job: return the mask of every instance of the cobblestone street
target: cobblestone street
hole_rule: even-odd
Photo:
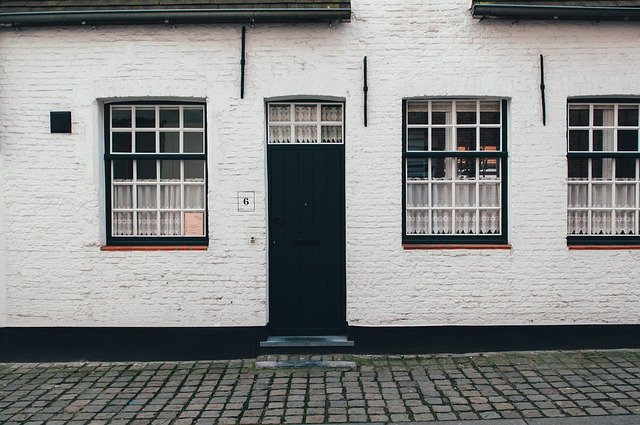
[[[0,423],[17,423],[201,423],[240,424],[388,422],[511,418],[516,419],[616,415],[640,415],[640,350],[603,351],[507,353],[464,355],[381,356],[262,356],[259,361],[309,360],[354,361],[355,367],[335,368],[259,368],[255,359],[205,362],[20,364],[0,364]]]

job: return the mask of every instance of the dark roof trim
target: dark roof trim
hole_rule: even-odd
[[[607,7],[573,6],[533,5],[523,5],[504,3],[492,3],[488,2],[480,4],[477,3],[472,6],[472,15],[477,18],[527,19],[544,20],[579,20],[602,21],[636,21],[640,20],[640,8],[628,7]]]
[[[114,10],[92,11],[39,12],[19,13],[0,13],[0,26],[59,26],[82,25],[142,25],[165,24],[193,24],[238,23],[314,22],[331,21],[350,21],[351,9],[343,8],[267,8],[265,9],[218,9],[212,10],[192,9],[170,10]]]

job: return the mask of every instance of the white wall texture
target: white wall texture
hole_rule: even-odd
[[[267,322],[266,185],[265,176],[264,97],[295,95],[345,96],[346,102],[347,291],[349,324],[362,326],[640,323],[640,251],[569,251],[566,246],[566,97],[590,95],[640,95],[640,25],[636,23],[601,23],[477,21],[470,17],[468,0],[353,0],[354,19],[346,24],[260,25],[247,30],[246,98],[239,99],[240,25],[75,28],[3,30],[0,35],[0,193],[4,192],[4,211],[0,196],[0,253],[6,261],[6,279],[0,262],[0,283],[7,295],[6,318],[2,326],[261,326]],[[415,96],[497,96],[510,98],[510,138],[509,227],[511,250],[440,250],[404,251],[401,242],[401,98]],[[101,100],[123,97],[207,98],[208,111],[210,245],[208,251],[166,252],[104,252],[99,249],[104,242]],[[49,134],[50,110],[72,110],[73,134]],[[548,126],[541,125],[538,54],[546,58]],[[362,125],[362,56],[369,56],[369,128]],[[236,191],[256,191],[256,213],[236,212]]]

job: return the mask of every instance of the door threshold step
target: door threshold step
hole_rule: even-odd
[[[269,369],[276,368],[302,368],[341,369],[356,369],[356,363],[352,361],[333,361],[311,360],[290,360],[288,361],[256,361],[256,367]]]
[[[260,341],[260,347],[270,348],[279,347],[353,347],[355,342],[348,340],[346,336],[269,336],[266,341]]]

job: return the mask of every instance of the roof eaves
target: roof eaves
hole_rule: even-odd
[[[607,21],[640,21],[640,8],[636,7],[616,7],[608,6],[604,7],[584,6],[540,5],[524,5],[515,3],[495,2],[474,2],[471,9],[472,15],[477,18],[527,19],[538,20],[584,20]]]
[[[261,8],[207,9],[155,9],[133,10],[92,10],[31,12],[21,13],[0,13],[0,26],[61,26],[84,25],[140,25],[173,24],[259,23],[288,23],[334,21],[349,21],[351,16],[351,8]]]

